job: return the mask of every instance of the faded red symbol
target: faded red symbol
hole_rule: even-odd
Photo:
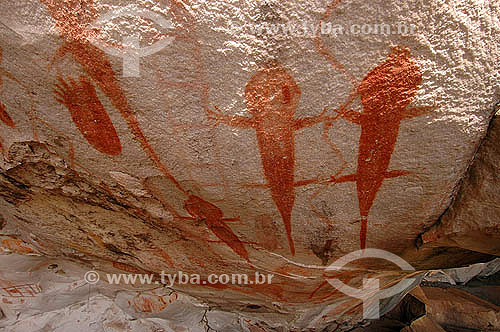
[[[59,102],[67,107],[76,126],[89,143],[100,152],[111,155],[117,155],[121,153],[122,147],[118,136],[109,116],[106,112],[98,97],[94,87],[87,76],[81,76],[78,81],[75,80],[69,76],[67,83],[62,77],[58,77],[59,82],[56,86],[54,93],[56,94],[55,99]]]
[[[139,273],[142,271],[137,268],[128,264],[123,263],[119,262],[113,262],[112,265],[114,268],[130,273]]]
[[[153,313],[157,313],[162,311],[170,304],[176,301],[178,297],[176,293],[174,293],[167,299],[162,296],[146,296],[138,295],[133,298],[133,305],[136,312]]]
[[[304,183],[297,184],[294,180],[295,150],[295,132],[322,122],[334,120],[325,116],[326,109],[318,116],[299,119],[294,118],[300,97],[301,91],[292,76],[278,63],[274,63],[256,73],[246,85],[245,94],[245,102],[252,117],[226,116],[216,107],[216,111],[208,110],[209,118],[237,128],[243,128],[256,130],[264,174],[271,191],[271,195],[283,220],[291,252],[294,256],[295,251],[291,227],[291,216],[295,198],[295,186],[306,184]],[[314,181],[305,181],[309,183]]]
[[[328,63],[335,69],[340,71],[345,74],[350,81],[355,84],[356,81],[353,75],[346,70],[344,65],[339,62],[335,57],[335,56],[330,53],[323,39],[322,40],[322,35],[319,30],[317,34],[313,41],[316,48],[319,53],[323,55]],[[320,20],[320,26],[322,26],[326,20],[330,17],[332,13],[343,0],[333,0],[329,5],[323,14]]]
[[[192,70],[196,75],[195,80],[188,82],[172,82],[170,86],[178,86],[192,89],[199,90],[202,105],[205,110],[209,108],[209,84],[206,75],[206,71],[202,51],[202,45],[198,38],[198,30],[195,23],[195,19],[187,7],[190,1],[172,0],[169,13],[170,12],[175,22],[183,27],[183,29],[179,30],[179,34],[175,38],[181,40],[183,39],[191,43],[190,52],[193,57],[193,63],[194,67]]]
[[[256,220],[255,227],[256,231],[259,235],[259,244],[263,247],[270,251],[275,251],[279,246],[279,240],[278,225],[274,224],[271,216],[266,215],[263,215],[256,217],[255,222]]]
[[[2,102],[0,98],[0,120],[6,125],[12,128],[15,128],[15,123],[6,111],[6,107]],[[0,90],[2,89],[3,83],[3,78],[2,80],[3,73],[0,73]],[[1,47],[0,50],[0,64],[2,63],[3,51]]]
[[[20,285],[2,288],[4,292],[5,296],[16,297],[35,297],[36,295],[41,293],[41,289],[39,285],[35,284],[27,284],[23,285]]]
[[[172,259],[164,250],[158,248],[158,249],[154,251],[155,254],[163,258],[164,262],[166,263],[168,267],[175,267],[174,261]]]
[[[126,122],[131,132],[141,145],[141,146],[158,169],[176,185],[180,190],[185,192],[161,160],[157,153],[149,143],[140,126],[116,77],[112,66],[105,53],[90,43],[86,38],[89,36],[99,37],[99,31],[95,30],[88,30],[87,26],[97,18],[97,11],[92,0],[72,0],[61,2],[58,0],[39,0],[46,5],[56,25],[65,41],[63,45],[59,50],[56,59],[63,57],[67,52],[81,65],[84,70],[110,100],[112,104],[120,113]]]
[[[398,135],[401,121],[428,113],[434,107],[408,107],[417,92],[422,80],[422,75],[420,69],[410,57],[410,48],[398,46],[394,48],[383,63],[371,70],[358,87],[355,96],[360,95],[363,112],[357,112],[343,108],[338,112],[343,118],[361,126],[361,134],[359,144],[357,173],[338,177],[332,177],[331,182],[338,183],[352,181],[356,183],[361,221],[360,244],[362,249],[366,248],[367,226],[368,215],[371,208],[384,179],[408,175],[410,172],[398,170],[389,171],[388,168]]]
[[[5,77],[15,83],[23,90],[25,94],[28,99],[28,103],[25,104],[29,111],[24,111],[32,126],[33,138],[36,142],[38,140],[38,136],[36,130],[36,126],[35,121],[37,120],[43,123],[42,120],[37,118],[35,110],[35,104],[33,98],[34,93],[30,89],[29,87],[24,84],[20,81],[13,75],[4,68],[0,66],[0,91],[3,85],[3,78]],[[15,123],[6,111],[7,107],[2,102],[0,97],[0,120],[6,125],[12,128],[16,127]],[[5,158],[8,159],[8,153],[3,146],[3,140],[0,136],[0,149],[4,155]],[[3,52],[2,48],[0,46],[0,63],[2,62]]]

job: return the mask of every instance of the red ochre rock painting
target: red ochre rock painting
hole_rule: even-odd
[[[362,112],[356,112],[352,110],[341,109],[339,113],[342,118],[361,126],[361,134],[359,143],[357,173],[333,178],[330,180],[335,183],[347,182],[351,181],[356,183],[361,221],[360,238],[360,245],[362,249],[366,248],[368,215],[377,194],[384,180],[390,178],[408,175],[409,172],[401,170],[388,170],[390,162],[398,136],[401,121],[428,113],[433,107],[409,107],[422,81],[421,69],[410,58],[410,48],[398,46],[394,48],[383,63],[371,70],[358,87],[356,93],[361,98]]]
[[[217,238],[228,246],[232,251],[245,260],[250,263],[249,255],[242,241],[238,237],[231,229],[226,222],[239,221],[239,218],[224,218],[223,212],[220,208],[196,195],[188,194],[184,197],[184,202],[183,209],[192,217],[184,217],[166,200],[164,195],[157,189],[155,184],[150,183],[146,180],[145,186],[152,195],[159,199],[165,209],[171,213],[175,220],[181,221],[186,220],[193,222],[199,222],[205,225]],[[200,236],[193,235],[191,230],[183,225],[179,225],[181,229],[195,238],[200,238]],[[200,239],[207,244],[212,241],[205,239]]]
[[[101,152],[110,155],[117,155],[121,153],[122,149],[119,137],[110,119],[98,97],[95,89],[87,76],[82,76],[77,80],[70,77],[66,80],[60,77],[58,78],[59,82],[54,91],[56,100],[67,107],[76,126],[89,143],[96,149]]]
[[[328,100],[338,108],[330,115],[318,109],[318,115],[301,119],[296,117],[301,91],[305,91],[307,84],[299,86],[296,81],[302,75],[277,62],[256,69],[244,88],[248,117],[224,115],[217,107],[210,111],[210,84],[217,73],[206,72],[202,62],[206,60],[213,72],[215,52],[202,54],[211,44],[198,37],[198,23],[193,15],[200,7],[190,7],[187,1],[172,0],[165,9],[175,23],[176,46],[155,59],[166,66],[160,69],[158,79],[166,91],[158,91],[158,96],[170,89],[183,89],[201,105],[184,109],[186,117],[172,106],[161,109],[179,123],[178,130],[172,130],[171,123],[158,121],[152,130],[151,114],[122,86],[109,58],[90,43],[88,37],[101,34],[98,29],[87,30],[88,24],[97,18],[98,0],[40,0],[48,9],[59,31],[62,45],[53,62],[60,62],[62,55],[80,67],[82,73],[71,77],[59,72],[54,77],[54,98],[60,103],[59,112],[71,119],[90,147],[106,155],[119,156],[132,140],[137,142],[154,166],[144,164],[145,172],[136,172],[138,186],[136,192],[128,191],[132,187],[98,184],[104,188],[91,195],[97,208],[106,199],[105,206],[119,206],[130,219],[123,232],[127,237],[115,237],[119,232],[94,235],[85,230],[94,247],[70,242],[68,248],[92,259],[106,259],[99,254],[106,249],[114,252],[112,267],[128,273],[144,272],[146,267],[194,270],[208,273],[214,270],[267,270],[279,274],[278,281],[270,285],[237,286],[220,283],[206,285],[210,291],[196,290],[200,297],[218,295],[221,303],[237,292],[240,298],[264,299],[263,311],[284,302],[289,309],[294,304],[324,304],[346,298],[341,292],[328,289],[327,276],[320,275],[317,256],[325,266],[339,253],[352,245],[352,240],[342,239],[335,233],[339,228],[306,224],[318,221],[302,219],[307,209],[303,204],[308,198],[306,190],[302,193],[297,186],[310,185],[314,191],[348,181],[356,185],[360,219],[360,247],[366,249],[368,220],[375,219],[374,201],[382,199],[384,179],[408,175],[410,171],[390,169],[390,165],[399,137],[402,121],[429,113],[433,107],[411,107],[422,83],[422,72],[407,47],[383,48],[388,54],[385,60],[374,60],[361,82],[348,72],[356,64],[344,65],[331,55],[320,36],[314,40],[318,52],[334,69],[346,74],[341,83],[355,88],[345,104],[337,100]],[[176,134],[197,148],[218,134],[214,123],[255,131],[257,141],[249,140],[248,144],[259,148],[263,186],[269,189],[270,196],[263,197],[271,208],[259,201],[244,206],[243,199],[253,194],[240,188],[249,185],[236,182],[238,166],[225,173],[230,166],[225,157],[216,154],[227,145],[195,150],[204,154],[196,160],[182,144],[156,150],[151,144],[175,143]],[[323,125],[323,135],[335,135],[331,122],[343,119],[353,124],[341,124],[350,129],[359,124],[361,135],[342,147],[357,149],[357,169],[346,173],[345,160],[338,154],[344,164],[338,172],[328,170],[325,178],[298,180],[301,142],[295,136],[300,129],[314,126],[312,138]],[[25,125],[3,97],[0,101],[0,130],[17,135]],[[166,178],[176,189],[174,203],[160,199],[158,193],[140,187],[149,176]],[[169,302],[159,295],[155,299],[137,297],[134,304],[137,312],[152,313],[163,311]],[[320,320],[354,315],[361,305],[350,301],[321,312]],[[53,129],[48,146],[66,139],[71,146],[71,136]],[[113,158],[124,173],[131,164],[125,157]],[[87,220],[70,218],[66,227],[87,226]],[[9,289],[11,297],[34,291],[29,287]],[[179,50],[186,51],[182,60],[161,58]],[[325,21],[341,1],[334,0],[320,20]],[[285,234],[290,252],[301,262],[281,254],[282,247],[286,246]],[[207,190],[193,195],[188,180]],[[18,243],[2,240],[5,248],[14,252]],[[116,114],[124,119],[125,128],[114,127]],[[191,73],[182,77],[169,66],[174,65]],[[359,281],[358,276],[340,274],[348,283]],[[351,110],[354,99],[359,97],[361,110]],[[188,165],[204,171],[191,176]],[[125,129],[133,135],[128,141],[120,135]],[[326,210],[322,214],[330,218],[340,215]],[[106,230],[111,221],[93,226]],[[305,241],[299,241],[298,228],[303,229]],[[246,309],[258,311],[261,305],[251,304]],[[411,236],[400,227],[394,233]],[[7,77],[3,69],[0,78],[0,88],[4,88],[1,79]],[[140,234],[132,234],[138,227],[144,227]],[[227,91],[217,94],[228,100]],[[246,223],[236,228],[231,222]],[[353,230],[350,225],[342,225],[344,230]],[[36,98],[36,91],[29,91],[31,98]],[[105,110],[105,103],[102,96],[111,103]],[[171,171],[162,158],[169,159]],[[421,226],[407,222],[408,228]],[[203,137],[200,128],[209,129]],[[106,174],[104,167],[95,173]],[[245,242],[254,237],[258,243]],[[92,177],[98,177],[77,165]],[[108,249],[112,240],[115,250]],[[332,197],[326,201],[336,205]],[[32,254],[28,249],[19,253]],[[138,259],[133,265],[130,257]],[[75,154],[70,146],[71,159]]]
[[[11,117],[9,115],[6,110],[6,107],[2,102],[0,97],[0,120],[7,126],[11,128],[15,128],[15,124]],[[3,78],[2,76],[4,75],[3,71],[4,70],[0,71],[0,93],[2,88],[3,82]],[[0,50],[0,64],[2,63],[3,51],[1,47]]]
[[[300,88],[292,77],[279,63],[275,62],[258,71],[247,84],[245,90],[245,101],[251,117],[225,116],[217,107],[215,111],[207,109],[210,118],[231,126],[256,130],[264,174],[274,202],[281,216],[285,229],[291,253],[295,256],[295,247],[292,235],[292,213],[295,201],[295,186],[317,182],[313,180],[296,183],[294,178],[295,150],[294,136],[296,131],[321,123],[328,125],[339,117],[360,125],[362,130],[359,146],[357,174],[331,177],[331,182],[337,183],[351,181],[356,182],[361,220],[360,240],[362,249],[366,247],[367,220],[369,212],[384,179],[409,174],[404,171],[387,171],[398,135],[400,121],[428,112],[431,108],[407,108],[421,83],[421,74],[419,68],[409,57],[409,48],[395,47],[384,63],[371,71],[363,80],[350,100],[337,111],[338,117],[326,117],[326,109],[317,116],[300,119],[294,118],[301,92]],[[91,78],[126,120],[130,130],[153,162],[183,193],[188,194],[162,162],[142,131],[116,78],[110,63],[105,54],[87,41],[86,36],[100,32],[86,29],[88,25],[97,15],[93,0],[65,2],[63,6],[53,0],[41,0],[48,8],[64,41],[55,60],[68,52],[89,76],[82,75],[78,79],[57,77],[59,81],[55,89],[55,98],[67,107],[76,126],[89,143],[100,152],[110,155],[121,154],[122,147],[117,133],[92,84]],[[196,196],[189,196],[187,200],[194,204],[184,206],[193,217],[199,218],[193,207],[204,207],[203,216],[212,222],[206,226],[240,256],[248,260],[248,253],[243,245],[221,218],[213,218],[209,216],[223,213],[216,206]],[[346,69],[329,53],[320,36],[315,39],[316,48],[334,68],[347,74]],[[360,113],[345,109],[356,95],[360,96],[364,111]],[[170,12],[176,20],[186,21],[177,15],[186,11],[183,4],[175,2]],[[1,103],[0,119],[12,128],[14,124]],[[340,1],[333,1],[323,15],[322,21],[329,17]],[[204,84],[204,106],[208,103],[208,87]],[[351,82],[355,81],[352,75],[347,75]],[[186,24],[193,25],[189,18]],[[82,12],[82,2],[85,8]]]
[[[301,94],[300,88],[290,74],[279,63],[272,63],[252,76],[245,89],[245,100],[248,110],[252,117],[226,116],[219,109],[207,111],[209,118],[233,127],[256,130],[264,174],[271,191],[272,198],[276,205],[284,223],[291,253],[295,256],[295,248],[292,233],[291,217],[295,199],[295,186],[313,183],[315,180],[298,183],[294,182],[295,148],[295,132],[304,128],[310,127],[322,122],[331,121],[336,118],[326,116],[326,108],[321,114],[311,117],[298,119],[294,117]]]

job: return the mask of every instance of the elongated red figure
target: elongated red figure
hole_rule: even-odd
[[[294,167],[295,163],[295,146],[294,139],[296,131],[330,119],[324,116],[326,110],[318,116],[300,119],[293,118],[302,92],[292,76],[278,63],[273,63],[255,74],[246,85],[245,98],[248,110],[253,117],[225,116],[219,111],[209,111],[210,118],[234,127],[255,129],[265,177],[271,190],[271,195],[283,220],[291,253],[295,255],[295,250],[291,227],[291,217],[295,199]]]
[[[356,90],[361,99],[362,109],[361,113],[350,110],[339,110],[341,116],[345,119],[361,126],[361,133],[359,145],[357,172],[354,174],[343,176],[337,178],[333,177],[331,181],[336,183],[352,181],[356,183],[361,221],[360,239],[361,249],[366,248],[367,226],[369,212],[384,179],[410,174],[405,171],[387,171],[398,136],[401,121],[428,113],[433,107],[409,108],[410,103],[417,92],[422,80],[421,70],[410,58],[410,50],[406,47],[395,47],[383,63],[374,68],[363,80]]]
[[[67,107],[76,126],[89,143],[100,152],[111,155],[116,155],[120,154],[122,149],[120,140],[110,118],[99,99],[94,87],[87,76],[81,76],[78,81],[71,78],[66,82],[59,76],[59,84],[56,85],[55,94],[55,99]]]

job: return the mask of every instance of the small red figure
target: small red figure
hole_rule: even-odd
[[[190,195],[186,201],[184,207],[187,212],[195,218],[204,222],[208,229],[214,233],[219,239],[225,243],[237,254],[250,263],[248,253],[244,246],[242,241],[237,237],[231,229],[224,221],[233,221],[238,219],[230,218],[223,218],[223,211],[211,203],[204,200],[199,197],[192,195]]]
[[[216,237],[227,245],[238,255],[250,263],[249,256],[244,244],[234,233],[226,223],[232,221],[238,221],[240,218],[224,218],[222,210],[213,204],[204,200],[198,196],[189,193],[183,198],[184,202],[183,209],[192,217],[181,216],[157,187],[156,184],[145,182],[145,186],[150,193],[160,201],[165,209],[171,213],[175,220],[185,220],[196,221],[204,224]],[[194,238],[200,237],[193,233],[191,227],[187,228],[184,223],[176,225],[184,234],[188,234]],[[166,178],[170,185],[175,184]]]

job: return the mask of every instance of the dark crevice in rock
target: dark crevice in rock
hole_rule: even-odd
[[[463,191],[467,184],[467,180],[472,176],[472,170],[475,165],[479,162],[478,159],[479,155],[480,155],[484,145],[488,140],[491,134],[492,129],[495,125],[495,121],[499,121],[500,116],[496,113],[500,112],[500,102],[497,102],[493,108],[493,110],[489,119],[489,124],[484,136],[480,141],[463,175],[454,188],[451,193],[451,200],[449,205],[448,205],[437,219],[435,223],[429,227],[416,238],[415,243],[416,248],[420,249],[424,243],[422,236],[429,231],[429,230],[440,226],[442,222],[443,217],[449,213],[452,207],[456,204],[461,192]]]
[[[17,188],[21,190],[29,190],[30,188],[31,187],[23,183],[4,173],[0,173],[0,175]]]
[[[326,266],[331,258],[333,257],[335,253],[338,248],[335,246],[333,246],[333,239],[328,239],[323,246],[318,246],[314,244],[313,244],[311,250],[312,248],[313,253],[322,261],[322,265]]]

